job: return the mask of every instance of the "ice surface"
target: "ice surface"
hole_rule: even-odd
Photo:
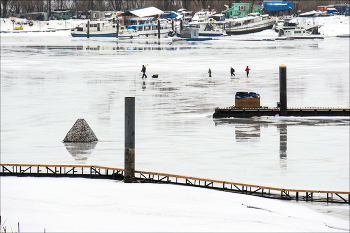
[[[261,94],[261,106],[274,107],[279,100],[278,66],[282,64],[287,65],[288,107],[349,107],[349,38],[327,37],[323,40],[263,41],[238,41],[229,39],[244,38],[260,38],[277,36],[273,30],[267,30],[260,33],[205,42],[171,43],[171,39],[151,40],[129,40],[72,38],[67,31],[47,33],[1,34],[1,163],[84,164],[124,167],[124,97],[136,96],[136,170],[151,171],[279,187],[292,188],[349,191],[349,118],[327,117],[302,118],[294,117],[267,117],[244,119],[212,119],[215,107],[226,107],[234,105],[234,96],[237,91],[251,91]],[[24,228],[42,231],[44,227],[53,231],[65,230],[64,225],[57,223],[57,218],[65,217],[69,227],[74,226],[74,215],[65,209],[81,215],[77,227],[105,218],[106,223],[115,221],[114,215],[96,215],[92,218],[88,211],[74,212],[74,206],[79,210],[96,209],[97,213],[118,212],[109,208],[112,198],[108,197],[103,202],[106,193],[118,194],[118,188],[128,191],[129,187],[112,181],[91,181],[78,179],[80,184],[68,182],[63,179],[42,181],[47,189],[32,193],[31,197],[42,194],[47,202],[38,201],[39,209],[35,218],[17,217],[30,215],[32,199],[25,197],[18,188],[29,187],[24,190],[35,190],[41,179],[17,178],[2,178],[2,215],[14,226],[19,219]],[[259,227],[259,231],[281,231],[279,218],[263,215],[263,222],[252,221],[248,215],[243,215],[242,221],[234,220],[239,214],[233,213],[233,218],[227,217],[232,209],[241,210],[243,201],[230,207],[220,201],[222,195],[229,195],[230,200],[235,200],[231,194],[204,190],[190,189],[204,197],[197,206],[185,201],[181,206],[187,211],[191,211],[189,220],[182,218],[183,212],[161,214],[146,207],[138,210],[135,203],[129,217],[136,212],[140,223],[154,222],[155,215],[164,221],[163,230],[173,218],[186,227],[173,228],[180,230],[196,229],[201,230],[211,230],[210,225],[230,230],[236,226]],[[66,145],[61,141],[77,118],[85,118],[100,141],[92,146],[75,148],[71,145]],[[179,198],[186,199],[187,191],[175,186],[166,186],[163,191],[156,188],[162,185],[141,184],[134,187],[138,197],[154,198],[147,203],[158,203],[159,199],[167,197],[173,199],[175,195],[156,195],[150,191],[178,193]],[[331,18],[321,28],[326,35],[346,34],[349,30],[349,17]],[[291,230],[310,231],[333,231],[314,217],[311,222],[300,218],[298,224],[287,225]],[[80,202],[76,205],[68,200],[89,194],[94,189],[97,204]],[[60,196],[51,192],[67,195],[74,186],[83,187],[77,195],[65,196],[58,203],[68,202],[61,207],[51,197]],[[203,210],[203,215],[197,216],[209,201],[211,206],[210,210],[221,210],[216,220],[206,218],[207,209]],[[147,64],[148,79],[141,79],[141,64]],[[48,209],[59,207],[56,218],[51,218],[46,214]],[[250,77],[246,78],[244,70],[247,64],[251,68]],[[14,183],[9,189],[3,189],[4,180]],[[236,69],[236,77],[230,78],[230,66]],[[96,224],[90,224],[91,229],[97,231],[104,230],[103,225],[96,229]],[[297,204],[291,212],[304,213]],[[18,206],[28,206],[22,216]],[[50,189],[49,183],[63,182]],[[276,213],[248,208],[271,215]],[[213,77],[209,78],[207,72],[210,66]],[[159,79],[152,79],[151,74],[159,74]],[[259,203],[273,201],[259,198]],[[90,195],[81,200],[92,200]],[[107,207],[97,207],[105,202]],[[279,202],[284,206],[292,203]],[[136,232],[138,225],[132,224]],[[273,207],[280,204],[266,204]],[[139,190],[135,187],[147,187]],[[287,219],[284,215],[281,222]]]

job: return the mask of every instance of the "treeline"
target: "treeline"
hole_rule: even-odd
[[[219,13],[226,10],[226,6],[231,7],[232,3],[251,3],[261,5],[264,0],[1,0],[1,10],[0,8],[1,18],[34,12],[45,12],[49,13],[54,10],[73,9],[80,11],[86,12],[90,10],[103,11],[124,11],[136,8],[142,8],[150,6],[156,7],[164,11],[175,11],[181,8],[184,8],[194,12],[204,9],[214,9]],[[299,11],[304,12],[316,9],[316,6],[325,5],[340,4],[346,2],[349,4],[349,0],[299,0],[294,2],[293,13]]]

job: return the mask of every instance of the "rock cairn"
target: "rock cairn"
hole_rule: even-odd
[[[98,140],[95,134],[88,124],[84,119],[78,119],[73,126],[69,131],[63,141],[64,142],[91,142],[98,141]]]

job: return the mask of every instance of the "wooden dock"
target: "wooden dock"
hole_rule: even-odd
[[[286,200],[335,203],[342,203],[349,204],[350,196],[350,192],[348,191],[307,190],[297,189],[280,188],[240,183],[209,179],[154,172],[140,171],[135,170],[136,182],[148,182],[163,183],[183,185],[219,190],[256,196]],[[25,164],[0,164],[1,167],[0,176],[23,176],[46,177],[72,177],[93,178],[123,180],[124,176],[124,169],[100,166],[82,165],[59,165]]]
[[[242,108],[229,107],[225,108],[216,108],[212,118],[217,118],[240,117],[244,117],[265,116],[273,116],[280,115],[280,108],[269,108],[265,107],[261,108]],[[302,117],[311,116],[350,116],[350,108],[287,108],[287,116],[298,116]]]

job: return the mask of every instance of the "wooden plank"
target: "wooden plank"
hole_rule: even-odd
[[[291,192],[300,193],[315,193],[338,194],[346,194],[350,195],[350,191],[337,191],[315,190],[293,189],[280,188],[276,187],[263,186],[233,182],[229,182],[220,180],[209,179],[194,177],[179,175],[164,173],[151,172],[143,171],[135,171],[135,173],[145,174],[150,175],[154,175],[166,177],[180,178],[187,181],[191,180],[196,181],[202,181],[210,183],[216,183],[228,185],[241,186],[252,188],[269,190],[274,191],[287,192]],[[0,164],[4,169],[8,170],[5,166],[18,167],[36,167],[38,168],[36,173],[39,173],[39,167],[47,168],[60,167],[81,168],[108,169],[108,170],[119,171],[123,172],[125,170],[120,168],[107,167],[103,166],[81,165],[55,165],[33,164]]]

